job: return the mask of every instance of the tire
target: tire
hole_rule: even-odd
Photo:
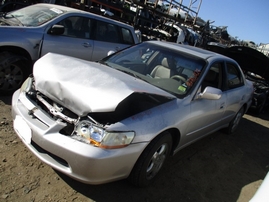
[[[159,172],[162,168],[166,160],[170,154],[172,145],[172,139],[171,135],[167,132],[165,132],[156,137],[146,148],[141,155],[135,165],[128,179],[134,185],[140,187],[144,187],[150,184],[156,177]]]
[[[24,57],[8,53],[9,52],[2,52],[0,58],[0,95],[10,95],[16,90],[20,88],[25,79],[29,76],[30,72],[29,61],[27,64],[27,60]]]
[[[267,101],[267,99],[268,98],[264,97],[261,104],[259,105],[255,112],[256,112],[257,115],[260,115],[264,109],[265,105]]]
[[[244,114],[244,107],[242,107],[237,113],[230,123],[229,122],[229,126],[226,129],[226,133],[229,134],[230,134],[234,133],[238,126]]]

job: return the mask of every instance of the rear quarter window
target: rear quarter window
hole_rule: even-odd
[[[134,41],[132,33],[129,29],[123,28],[121,28],[121,30],[123,38],[123,43],[126,44],[130,44],[130,45],[134,44]]]
[[[120,36],[118,29],[118,27],[116,25],[101,21],[97,21],[96,23],[95,36],[95,40],[106,42],[115,43],[121,43]]]

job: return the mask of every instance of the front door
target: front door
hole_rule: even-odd
[[[49,52],[52,52],[70,56],[86,60],[92,60],[93,45],[93,41],[91,38],[91,19],[83,17],[75,16],[77,17],[70,17],[65,19],[58,23],[59,24],[65,26],[65,32],[61,35],[56,35],[46,34],[45,33],[41,52],[41,56],[42,56]]]

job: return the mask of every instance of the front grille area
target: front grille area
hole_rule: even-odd
[[[67,162],[63,159],[47,151],[42,148],[32,140],[31,143],[32,146],[40,153],[45,154],[49,156],[60,164],[68,168],[69,168],[69,166]]]
[[[59,132],[64,135],[69,136],[71,135],[74,129],[74,124],[71,124],[61,118],[62,117],[56,116],[50,111],[51,109],[47,107],[44,103],[37,98],[37,94],[40,98],[40,96],[52,107],[60,113],[64,115],[64,117],[75,120],[78,119],[78,116],[74,113],[66,108],[53,101],[44,95],[35,91],[31,91],[27,93],[27,95],[28,99],[32,102],[41,110],[48,116],[55,120],[55,121],[60,119],[63,122],[67,124],[67,126],[60,131]]]

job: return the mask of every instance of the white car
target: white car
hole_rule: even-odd
[[[180,19],[185,20],[187,15],[187,12],[186,12],[178,7],[176,6],[172,6],[168,12],[168,14],[174,17],[176,17]]]
[[[158,10],[163,12],[166,11],[166,7],[164,3],[164,1],[160,0],[158,0],[157,6],[156,4],[156,9],[158,9]],[[155,7],[156,2],[157,0],[147,0],[147,5],[149,5],[153,7]]]

